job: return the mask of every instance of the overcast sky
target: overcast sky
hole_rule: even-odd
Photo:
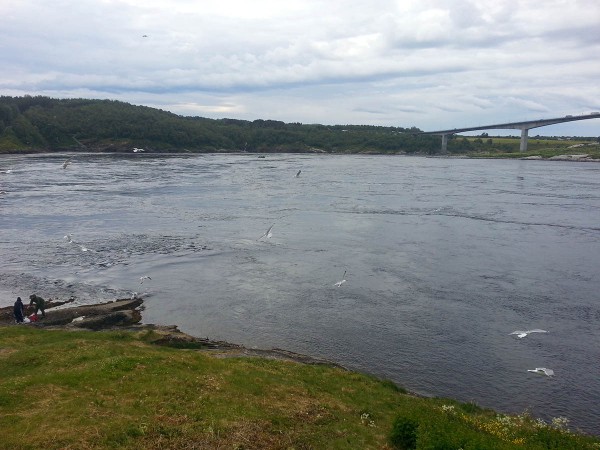
[[[361,124],[408,127],[415,126],[425,131],[556,117],[600,111],[600,0],[591,0],[215,0],[0,0],[0,95],[44,95],[57,98],[81,97],[118,100],[164,109],[179,114],[214,118],[269,119],[291,122],[333,124]],[[530,135],[600,135],[600,118],[530,130]]]

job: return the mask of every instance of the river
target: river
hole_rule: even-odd
[[[260,348],[276,347],[331,360],[347,367],[386,378],[423,395],[450,397],[511,413],[529,412],[541,418],[568,417],[572,427],[600,435],[600,276],[600,164],[517,160],[483,160],[390,156],[257,154],[159,155],[137,153],[128,155],[76,154],[66,169],[61,166],[68,155],[4,155],[0,161],[0,306],[11,305],[18,294],[25,299],[33,291],[46,298],[74,298],[82,304],[131,296],[135,291],[145,299],[144,323],[175,324],[189,334]],[[537,328],[549,331],[520,339],[510,332]],[[527,371],[538,367],[554,369],[553,378]],[[273,225],[271,238],[260,237]]]

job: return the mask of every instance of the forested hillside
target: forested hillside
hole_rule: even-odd
[[[327,126],[316,124],[286,123],[273,120],[258,120],[252,121],[179,116],[162,110],[109,100],[73,99],[56,99],[39,96],[9,97],[0,95],[0,152],[67,151],[112,151],[119,152],[132,151],[133,147],[143,148],[148,152],[176,152],[180,151],[203,152],[315,152],[354,153],[358,152],[393,153],[437,152],[440,146],[439,138],[432,136],[417,136],[418,128],[411,128],[346,125]]]

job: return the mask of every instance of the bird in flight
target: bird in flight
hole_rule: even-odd
[[[86,247],[86,246],[74,241],[72,238],[72,234],[68,234],[64,236],[64,239],[70,244],[74,244],[78,246],[83,252],[93,251]]]
[[[541,374],[543,374],[550,377],[553,376],[554,376],[554,372],[552,369],[544,368],[537,368],[533,369],[529,369],[526,371]]]
[[[298,170],[298,171],[295,176],[297,178],[300,176],[301,172],[301,170]]]
[[[69,164],[71,164],[71,161],[72,157],[68,158],[68,159],[64,161],[63,166],[62,164],[63,169],[66,169]]]
[[[142,282],[146,279],[152,280],[151,279],[151,277],[149,276],[141,276],[140,279],[140,285],[144,283]]]
[[[336,288],[337,287],[340,287],[342,284],[346,282],[345,276],[347,271],[345,270],[343,275],[342,280],[339,281],[335,283]]]
[[[534,329],[533,330],[521,331],[519,330],[511,332],[510,335],[517,335],[518,338],[523,338],[532,333],[548,333],[548,331],[540,329]]]
[[[263,238],[267,238],[267,239],[272,237],[272,229],[274,225],[271,225],[265,233],[260,237],[256,240],[259,240]]]

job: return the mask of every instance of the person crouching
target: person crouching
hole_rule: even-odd
[[[29,298],[30,298],[30,303],[29,305],[31,306],[35,304],[35,314],[37,315],[38,311],[41,311],[42,315],[42,317],[45,317],[45,300],[35,294],[31,294]]]

